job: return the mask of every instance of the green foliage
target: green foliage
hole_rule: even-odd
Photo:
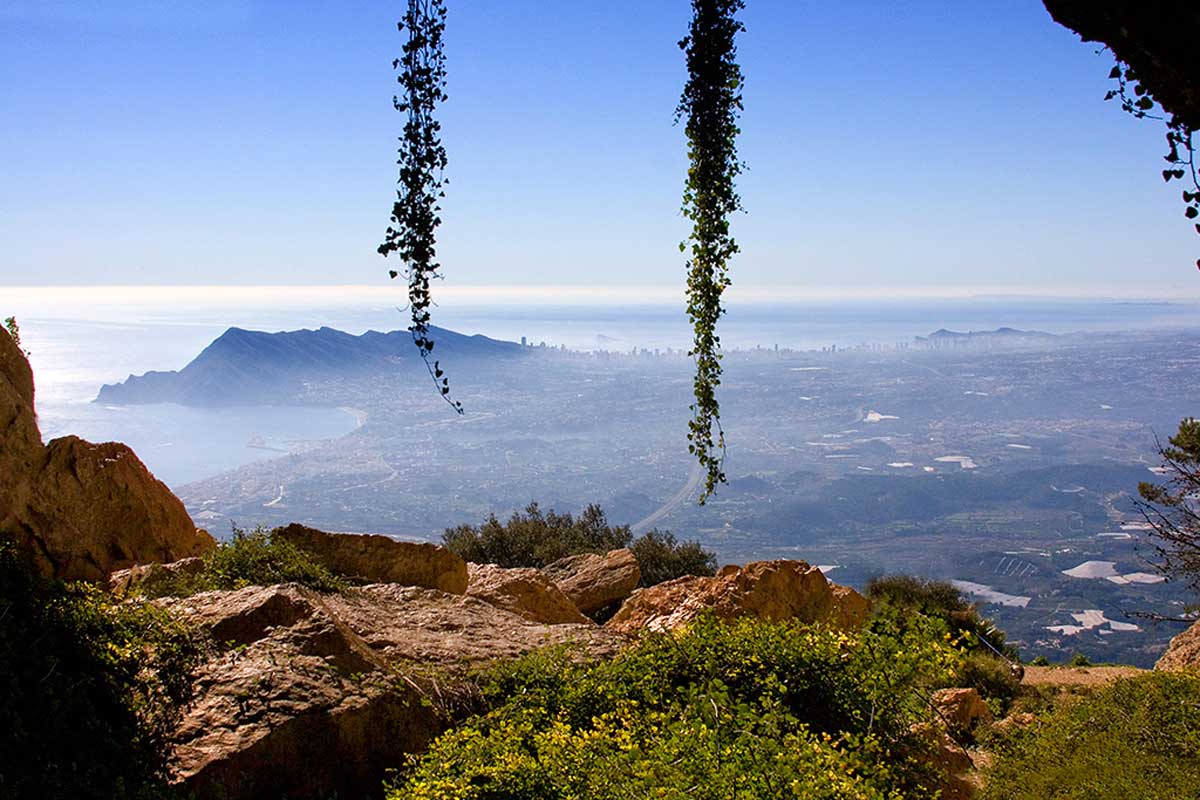
[[[630,548],[634,554],[641,570],[641,586],[652,586],[684,575],[711,576],[716,572],[716,558],[714,553],[705,549],[696,541],[679,542],[671,532],[653,529],[632,541]]]
[[[1192,589],[1200,594],[1200,515],[1193,500],[1200,491],[1200,421],[1188,418],[1181,421],[1177,433],[1169,438],[1169,446],[1158,448],[1168,477],[1165,484],[1141,482],[1139,492],[1144,502],[1140,507],[1146,519],[1152,527],[1152,534],[1156,540],[1155,548],[1160,560],[1156,567],[1169,579],[1181,579]]]
[[[15,317],[11,316],[4,320],[4,324],[5,328],[14,341],[18,348],[21,348],[21,340],[19,326]],[[24,354],[28,357],[30,354],[28,350],[23,350]]]
[[[169,796],[166,780],[167,740],[191,691],[191,676],[203,652],[199,637],[153,605],[115,602],[108,594],[86,584],[66,585],[41,578],[19,554],[10,539],[0,539],[0,798],[160,798]]]
[[[1016,650],[1005,642],[1005,634],[989,620],[980,616],[974,604],[967,600],[954,585],[946,581],[930,580],[908,575],[890,575],[873,578],[867,584],[866,593],[877,605],[917,611],[925,615],[943,620],[954,634],[963,637],[964,644],[972,650],[978,648],[988,652],[1003,654],[1003,658],[1016,659]]]
[[[604,512],[597,504],[588,505],[578,518],[569,513],[544,512],[534,501],[522,512],[515,512],[503,523],[493,514],[480,526],[463,525],[445,530],[442,538],[445,546],[469,562],[496,564],[503,567],[543,567],[563,557],[585,553],[603,553],[613,549],[632,548],[642,572],[642,585],[646,586],[685,575],[711,575],[715,572],[716,556],[693,541],[678,542],[673,534],[654,529],[635,539],[629,525],[611,526]]]
[[[742,108],[742,74],[736,59],[735,38],[745,27],[734,15],[745,7],[742,0],[692,0],[693,15],[688,34],[678,44],[685,52],[689,77],[676,110],[676,120],[685,119],[690,163],[683,198],[682,214],[692,223],[687,284],[688,314],[694,329],[694,344],[689,354],[696,359],[695,396],[689,428],[689,448],[707,474],[701,504],[726,479],[723,470],[725,444],[715,392],[722,376],[720,342],[715,327],[724,310],[720,298],[730,282],[726,265],[739,250],[730,233],[729,216],[742,208],[734,185],[741,168],[736,149],[739,115]],[[680,252],[688,251],[688,242],[680,243]]]
[[[1044,656],[1037,656],[1029,662],[1029,666],[1049,666],[1049,660]]]
[[[1109,79],[1117,81],[1117,88],[1106,92],[1105,100],[1118,99],[1123,110],[1138,119],[1150,118],[1166,120],[1168,151],[1164,157],[1167,167],[1160,172],[1164,182],[1186,179],[1190,189],[1182,190],[1182,197],[1185,207],[1185,217],[1193,222],[1196,232],[1200,235],[1200,222],[1196,221],[1200,214],[1200,176],[1197,171],[1197,158],[1193,135],[1195,131],[1183,115],[1174,113],[1164,116],[1150,113],[1157,107],[1150,90],[1140,81],[1134,69],[1119,60],[1109,73]],[[1195,263],[1200,269],[1200,258]]]
[[[1086,655],[1076,652],[1068,663],[1069,666],[1074,667],[1088,667],[1092,666],[1092,662]]]
[[[966,655],[957,670],[953,681],[955,686],[962,687],[975,688],[988,704],[995,715],[1002,716],[1021,692],[1021,682],[1022,672],[1003,660],[990,653],[977,650]]]
[[[1200,771],[1200,678],[1186,674],[1152,673],[1121,680],[1092,694],[1060,705],[1029,730],[997,743],[995,764],[988,776],[984,800],[1128,800],[1170,800],[1196,796],[1196,781]]]
[[[439,202],[445,195],[447,155],[440,137],[441,126],[434,115],[437,105],[447,100],[445,56],[443,46],[446,12],[443,0],[409,0],[404,18],[398,25],[399,32],[408,34],[400,57],[393,62],[393,67],[400,70],[397,80],[402,88],[402,95],[393,97],[394,109],[407,115],[399,150],[399,188],[384,241],[377,249],[382,256],[397,253],[404,263],[411,313],[411,330],[415,344],[443,398],[459,413],[463,413],[461,403],[450,399],[449,383],[438,361],[428,361],[435,344],[430,335],[431,279],[441,278],[440,265],[437,260],[435,233],[441,223]],[[390,269],[389,276],[394,279],[401,273]]]
[[[707,616],[682,633],[646,635],[638,645],[603,663],[577,663],[566,650],[541,651],[495,669],[483,687],[493,709],[444,735],[389,788],[389,798],[418,800],[608,798],[892,798],[930,796],[935,777],[918,759],[925,745],[912,726],[927,719],[927,691],[948,679],[958,659],[942,622],[915,618],[903,634],[849,633],[792,623],[720,622]]]
[[[314,560],[311,554],[277,535],[275,531],[268,532],[260,527],[250,532],[234,528],[232,540],[220,544],[215,550],[205,555],[202,570],[193,575],[182,575],[154,586],[154,594],[158,596],[189,596],[198,592],[214,590],[232,590],[251,585],[267,586],[285,583],[298,583],[321,592],[337,592],[346,589],[348,585],[345,580]]]

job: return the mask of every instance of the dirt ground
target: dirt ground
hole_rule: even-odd
[[[1103,666],[1081,667],[1051,666],[1040,667],[1036,666],[1025,666],[1023,684],[1036,687],[1053,687],[1058,688],[1077,687],[1098,688],[1110,684],[1119,678],[1133,677],[1147,671],[1136,667],[1124,666]]]

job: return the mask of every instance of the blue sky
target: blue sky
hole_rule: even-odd
[[[1200,294],[1199,241],[1183,218],[1177,189],[1161,180],[1162,124],[1134,121],[1103,100],[1111,60],[1053,23],[1037,0],[983,3],[748,0],[739,54],[747,79],[741,153],[749,168],[739,184],[746,210],[733,229],[744,250],[733,265],[738,288],[831,287],[833,291],[989,290],[1143,295]],[[387,263],[373,252],[386,226],[395,180],[394,147],[403,118],[391,109],[400,2],[236,0],[0,0],[0,286],[63,284],[386,284]],[[448,286],[596,286],[682,291],[683,267],[677,245],[687,232],[677,210],[685,164],[681,130],[671,120],[684,73],[677,42],[690,14],[685,0],[448,0],[449,97],[443,113],[450,178],[440,245]]]

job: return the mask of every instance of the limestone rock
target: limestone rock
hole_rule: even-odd
[[[33,375],[28,361],[10,336],[0,329],[0,477],[0,521],[19,495],[22,488],[27,493],[29,486],[22,487],[22,477],[30,475],[42,458],[42,444],[34,413],[33,399],[34,391]]]
[[[182,504],[163,483],[157,480],[127,446],[116,443],[94,444],[70,435],[43,445],[35,421],[33,376],[26,358],[8,335],[0,335],[0,488],[0,534],[12,536],[45,574],[60,578],[105,581],[111,571],[149,562],[169,562],[201,554],[216,546],[209,534],[197,530]]]
[[[802,561],[774,560],[749,563],[744,567],[729,566],[722,568],[715,577],[684,577],[636,591],[605,626],[611,630],[628,633],[644,630],[671,630],[687,624],[709,608],[721,620],[747,616],[770,621],[794,619],[807,622],[829,621],[835,613],[834,599],[829,584],[820,570]]]
[[[169,562],[201,554],[216,546],[211,537],[198,531],[178,498],[160,481],[155,478],[128,446],[118,443],[92,444],[72,435],[50,441],[41,470],[36,476],[29,509],[17,518],[33,523],[34,535],[58,577],[102,581],[115,569],[148,562]]]
[[[195,697],[174,737],[173,778],[185,794],[234,800],[285,796],[298,800],[332,797],[378,797],[386,771],[404,763],[406,754],[420,752],[453,721],[445,699],[468,694],[466,668],[476,663],[514,656],[545,645],[574,642],[592,657],[612,654],[625,640],[593,625],[541,625],[472,597],[392,584],[372,585],[327,595],[293,584],[203,593],[186,598],[165,598],[158,603],[209,632],[221,647],[203,666],[195,682]],[[436,666],[436,680],[420,677]]]
[[[532,568],[516,568],[508,569],[493,565],[468,564],[469,580],[466,594],[512,612],[531,621],[552,624],[570,623],[589,624],[590,620],[584,616],[549,577],[540,570]]]
[[[1037,721],[1036,715],[1030,712],[1017,712],[992,723],[989,728],[992,734],[1001,737],[1007,737],[1033,726]]]
[[[830,583],[834,603],[833,620],[838,626],[847,630],[859,628],[865,623],[870,613],[871,605],[869,600],[851,587]]]
[[[582,614],[591,614],[625,599],[635,590],[641,578],[641,573],[635,556],[630,549],[621,549],[602,554],[583,554],[562,558],[546,566],[544,571]]]
[[[468,583],[467,567],[463,559],[447,549],[430,543],[405,542],[381,535],[328,533],[297,524],[275,530],[282,538],[309,552],[322,564],[336,573],[371,583],[391,583],[435,589],[455,594],[465,593]]]
[[[143,565],[136,565],[130,568],[113,572],[109,577],[109,590],[118,597],[123,598],[139,595],[155,596],[178,580],[193,577],[204,569],[204,559],[199,557],[190,557],[166,564],[154,563]]]
[[[975,688],[946,688],[933,692],[932,703],[937,713],[937,718],[945,725],[951,733],[960,734],[969,732],[978,724],[988,724],[994,719],[988,707]]]
[[[1157,670],[1176,671],[1195,671],[1200,670],[1200,622],[1197,622],[1172,638],[1167,649],[1153,667]]]

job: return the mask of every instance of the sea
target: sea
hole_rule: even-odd
[[[15,314],[36,375],[38,421],[46,439],[73,433],[93,441],[120,440],[130,445],[157,476],[174,488],[261,459],[275,458],[318,441],[338,438],[360,423],[350,409],[298,407],[248,407],[201,409],[165,404],[120,407],[94,403],[101,385],[153,370],[179,370],[230,326],[270,331],[328,326],[352,333],[406,328],[405,312],[391,292],[359,287],[0,287],[0,318]],[[849,299],[731,301],[719,328],[724,348],[784,347],[802,350],[905,342],[939,329],[976,331],[1007,327],[1053,333],[1200,328],[1200,302],[993,296]],[[519,293],[480,291],[434,308],[434,324],[464,333],[582,350],[687,349],[690,330],[682,303],[627,297],[590,302],[587,293],[572,292],[570,302],[556,303],[552,292],[539,294],[537,302],[521,302]]]

